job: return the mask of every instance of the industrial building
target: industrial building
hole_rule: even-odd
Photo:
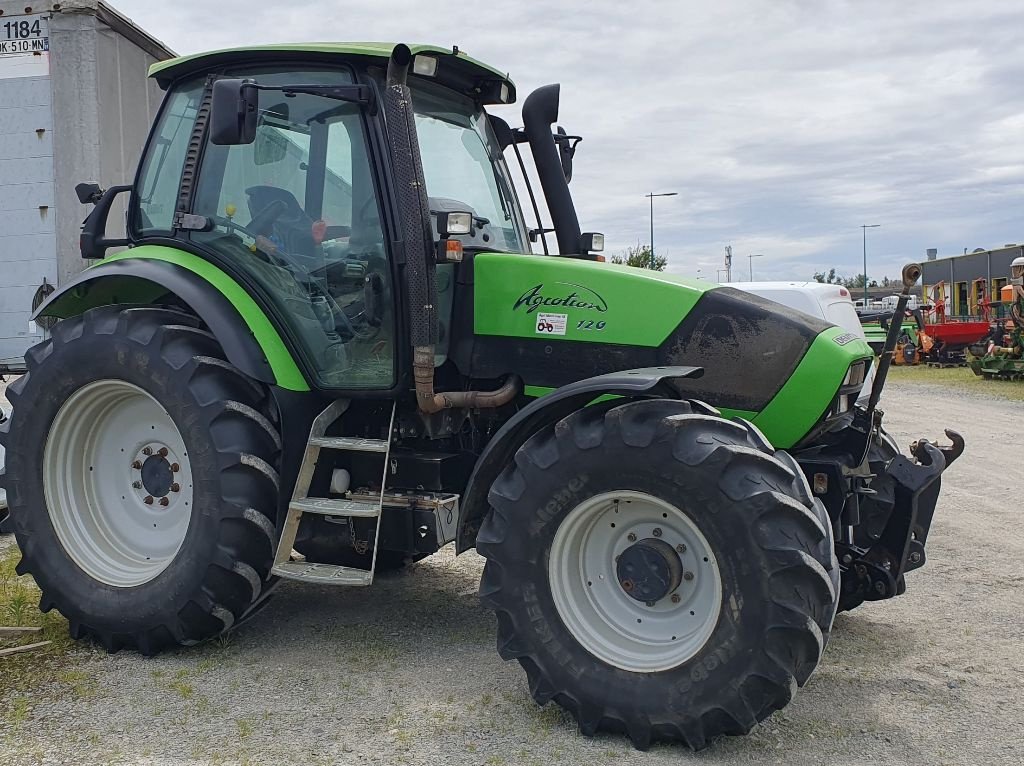
[[[991,303],[997,312],[1010,276],[1010,264],[1014,258],[1024,256],[1024,245],[1007,244],[1002,247],[987,250],[978,248],[972,252],[938,259],[936,250],[927,250],[927,260],[923,263],[922,294],[926,302],[945,302],[947,315],[953,317],[979,316],[984,313],[984,303]]]
[[[161,91],[147,76],[149,64],[173,56],[169,49],[104,2],[93,0],[36,3],[31,0],[0,0],[0,372],[20,370],[25,350],[44,339],[46,330],[30,319],[35,304],[88,265],[81,257],[77,242],[81,223],[91,208],[78,202],[74,186],[81,182],[95,182],[104,187],[131,182],[152,118],[161,102]],[[123,217],[123,199],[110,218],[115,222]]]

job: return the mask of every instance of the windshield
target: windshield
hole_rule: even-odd
[[[486,222],[481,224],[487,249],[507,252],[530,253],[529,247],[517,200],[500,149],[488,123],[486,114],[469,99],[458,96],[450,91],[417,81],[413,83],[413,102],[425,180],[432,211],[468,210]]]

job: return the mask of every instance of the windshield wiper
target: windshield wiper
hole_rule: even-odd
[[[376,113],[377,107],[374,92],[370,86],[353,84],[337,85],[300,84],[279,86],[263,85],[253,81],[249,81],[244,84],[258,90],[282,92],[286,97],[302,94],[312,95],[356,104],[367,107],[371,113]]]

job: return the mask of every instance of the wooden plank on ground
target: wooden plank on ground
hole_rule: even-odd
[[[0,650],[0,658],[10,655],[31,651],[48,645],[52,643],[51,641],[45,641],[21,646]]]
[[[34,633],[38,633],[42,631],[42,627],[6,627],[0,626],[0,637],[17,636],[25,635]]]

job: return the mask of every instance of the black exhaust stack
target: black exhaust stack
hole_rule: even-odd
[[[553,84],[539,88],[531,93],[525,102],[522,110],[524,127],[530,145],[539,179],[545,195],[561,254],[566,255],[580,254],[581,248],[581,230],[569,188],[564,175],[558,151],[552,132],[552,126],[558,118],[560,84]]]
[[[404,44],[395,45],[388,65],[384,104],[399,201],[402,212],[402,236],[404,241],[412,343],[413,347],[430,347],[437,342],[438,326],[435,304],[434,260],[430,248],[432,234],[429,226],[430,214],[416,132],[411,93],[407,84],[407,75],[412,56],[410,49]]]

